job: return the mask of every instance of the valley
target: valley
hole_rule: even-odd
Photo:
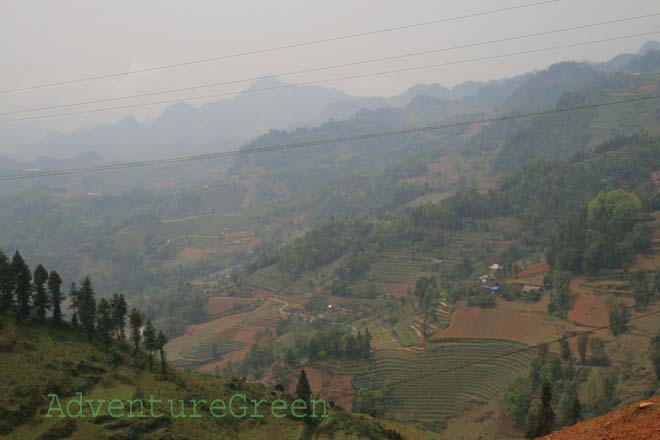
[[[199,107],[175,106],[150,123],[122,123],[54,139],[53,148],[76,150],[92,140],[105,155],[114,136],[124,141],[117,156],[129,154],[132,141],[154,139],[152,147],[171,149],[184,144],[191,155],[211,139],[243,143],[235,155],[114,172],[61,174],[11,181],[0,190],[0,365],[2,369],[0,414],[12,422],[0,422],[0,433],[9,439],[102,438],[118,439],[259,438],[431,440],[536,438],[660,393],[660,156],[660,51],[650,47],[603,63],[566,61],[508,79],[460,84],[451,89],[425,83],[391,98],[361,100],[329,87],[312,86],[280,93],[271,101],[239,97]],[[57,389],[69,402],[78,387],[96,398],[131,398],[150,394],[187,399],[197,393],[244,391],[260,397],[327,399],[332,418],[318,423],[287,417],[222,423],[209,420],[113,421],[108,418],[67,422],[42,419],[48,393]],[[60,271],[62,316],[44,316],[55,302],[46,266]],[[69,163],[100,163],[116,166],[91,153]],[[97,299],[81,300],[81,288],[90,291],[92,279]],[[187,131],[172,131],[180,117],[190,121]],[[14,172],[33,162],[4,161]],[[26,272],[18,256],[41,269]],[[256,84],[281,84],[276,78],[261,78]],[[162,334],[160,348],[154,345],[155,328]],[[122,329],[129,310],[130,336]],[[132,135],[125,139],[122,130],[130,124]],[[44,166],[65,166],[43,159]],[[283,103],[297,108],[286,114]]]

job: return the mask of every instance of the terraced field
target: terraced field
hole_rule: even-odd
[[[422,270],[425,265],[431,258],[420,254],[415,255],[412,249],[403,248],[401,249],[393,249],[385,251],[383,257],[378,260],[367,274],[367,278],[375,280],[379,282],[390,284],[399,284],[406,283],[414,286],[415,281],[422,275]]]
[[[593,136],[591,142],[592,145],[597,145],[607,140],[617,131],[627,133],[638,132],[655,126],[656,124],[654,117],[657,106],[657,103],[652,101],[646,101],[601,108],[598,112],[597,117],[592,121],[591,126]],[[609,102],[626,99],[622,96],[633,97],[648,95],[650,89],[645,90],[641,89],[640,90],[623,94],[621,93],[612,93],[607,98]]]
[[[439,302],[435,309],[436,321],[441,328],[445,328],[449,325],[450,321],[450,316],[451,310],[449,305],[443,297]]]
[[[254,288],[267,290],[275,292],[279,291],[285,287],[289,281],[289,277],[278,269],[275,265],[273,265],[259,270],[247,277],[244,281],[246,285]]]
[[[355,380],[360,385],[382,385],[387,379],[395,383],[391,407],[389,411],[396,419],[419,422],[431,425],[441,423],[476,405],[484,404],[503,392],[509,382],[529,368],[534,354],[530,351],[467,367],[461,365],[517,350],[525,346],[516,342],[504,340],[474,339],[448,339],[438,342],[428,343],[425,351],[418,352],[403,350],[383,350],[376,352],[374,360],[364,375]],[[430,376],[415,380],[411,380],[427,374]],[[457,369],[447,372],[441,371],[453,368]],[[411,379],[397,385],[396,382]]]
[[[247,312],[239,313],[210,321],[192,328],[185,334],[171,341],[165,348],[171,365],[182,368],[196,368],[203,364],[220,359],[227,354],[242,349],[252,342],[254,333],[261,328],[274,328],[281,315],[280,310],[283,305],[274,301],[268,301],[256,309]],[[247,340],[241,340],[235,337],[240,334],[244,336],[251,335]]]

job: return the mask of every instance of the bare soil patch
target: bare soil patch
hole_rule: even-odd
[[[614,298],[618,301],[622,301],[629,305],[633,305],[633,299],[626,297],[618,297],[611,295],[599,294],[583,285],[587,280],[583,277],[577,277],[572,280],[570,289],[573,295],[573,302],[571,310],[568,313],[568,320],[587,326],[603,326],[608,324],[609,320],[607,302],[607,298]]]
[[[246,305],[254,301],[254,298],[246,298],[224,297],[212,297],[208,299],[206,311],[208,315],[215,315],[219,314],[224,313],[232,309],[238,305]]]
[[[563,334],[565,325],[559,321],[546,315],[547,299],[545,298],[537,303],[527,303],[519,301],[506,302],[498,299],[497,307],[490,309],[486,309],[475,307],[468,307],[463,303],[453,311],[449,327],[435,334],[434,337],[468,338],[497,338],[513,340],[528,344],[539,343],[556,337]]]
[[[625,407],[609,413],[564,429],[543,438],[547,440],[595,440],[612,439],[641,440],[660,439],[660,398],[656,397],[651,400],[652,405],[640,410],[640,403]]]
[[[414,287],[409,284],[405,283],[390,283],[388,284],[383,284],[383,290],[388,293],[396,297],[401,297],[405,295],[408,289]]]
[[[186,247],[180,252],[179,256],[190,259],[194,261],[198,261],[204,258],[208,254],[208,250],[194,247]]]

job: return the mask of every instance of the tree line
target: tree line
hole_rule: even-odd
[[[63,280],[56,271],[49,272],[40,264],[32,271],[18,250],[10,258],[0,249],[0,316],[14,318],[23,323],[36,323],[43,324],[49,321],[56,326],[68,325],[85,334],[89,342],[96,341],[108,347],[115,341],[122,343],[128,340],[134,347],[134,357],[143,349],[147,352],[150,369],[153,365],[154,355],[158,351],[161,361],[161,369],[164,375],[166,368],[164,349],[167,339],[162,331],[157,331],[150,320],[142,312],[135,308],[129,311],[124,295],[115,293],[111,298],[96,298],[96,294],[89,277],[84,278],[79,287],[73,282],[68,293],[71,315],[70,322],[65,322],[62,306],[67,297],[62,291]]]

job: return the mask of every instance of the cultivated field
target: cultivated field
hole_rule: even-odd
[[[536,303],[531,303],[520,301],[513,301],[509,302],[499,299],[496,307],[487,309],[476,307],[469,307],[465,304],[461,304],[454,309],[448,328],[435,334],[435,337],[441,337],[458,338],[462,337],[475,338],[499,338],[519,341],[526,344],[534,344],[560,336],[566,328],[566,323],[556,318],[548,316],[545,312],[547,308],[547,296]]]
[[[377,260],[366,276],[367,279],[374,280],[380,283],[397,285],[397,290],[400,290],[403,285],[414,286],[416,281],[419,277],[424,275],[423,271],[424,267],[428,264],[431,258],[423,254],[417,253],[411,248],[398,248],[394,249],[389,249],[384,252],[382,257]]]
[[[208,370],[210,364],[213,368],[221,361],[227,361],[226,356],[234,352],[246,350],[254,342],[254,337],[257,331],[264,328],[274,328],[282,315],[282,304],[274,300],[265,300],[261,305],[243,312],[231,314],[191,327],[185,334],[174,339],[167,344],[166,350],[169,361],[175,366],[185,368],[194,368],[205,366],[204,370]]]
[[[494,397],[501,394],[511,380],[528,369],[534,354],[530,351],[467,367],[462,367],[467,363],[483,360],[492,356],[516,351],[525,346],[516,342],[504,340],[456,338],[427,344],[426,349],[420,352],[404,350],[381,350],[375,354],[375,358],[365,374],[355,381],[360,384],[381,386],[389,380],[395,384],[389,413],[400,420],[415,421],[431,425],[438,424],[475,406],[487,403]]]
[[[259,270],[245,278],[244,283],[248,286],[257,289],[262,289],[274,292],[280,291],[282,289],[286,286],[289,280],[288,275],[278,269],[277,266],[273,265]]]

